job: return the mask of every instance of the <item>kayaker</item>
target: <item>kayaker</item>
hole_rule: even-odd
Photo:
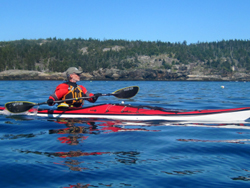
[[[71,67],[66,70],[67,81],[64,83],[60,84],[56,87],[55,92],[51,95],[47,101],[47,104],[51,106],[55,104],[54,101],[69,99],[73,98],[86,97],[92,97],[87,99],[90,102],[95,103],[98,98],[101,94],[97,93],[98,94],[93,94],[87,91],[85,87],[81,85],[77,85],[76,81],[77,82],[80,81],[80,74],[83,72],[81,71],[75,67]],[[66,101],[58,105],[58,107],[81,107],[85,101],[82,99],[79,100],[74,100]]]

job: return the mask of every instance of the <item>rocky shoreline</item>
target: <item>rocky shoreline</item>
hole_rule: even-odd
[[[245,73],[239,73],[237,72],[233,74],[224,76],[218,75],[205,75],[199,72],[196,74],[189,74],[185,71],[180,72],[172,72],[166,69],[159,70],[149,69],[139,69],[131,70],[107,69],[101,69],[88,73],[82,73],[81,80],[128,80],[155,81],[159,80],[166,81],[221,81],[250,81],[250,75]],[[61,73],[59,72],[49,73],[36,71],[18,70],[7,70],[0,73],[0,80],[65,80],[66,76],[65,72]]]

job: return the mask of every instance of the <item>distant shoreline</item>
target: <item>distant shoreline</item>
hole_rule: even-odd
[[[82,73],[81,78],[82,81],[86,80],[93,81],[250,81],[250,75],[241,73],[236,73],[230,77],[223,77],[219,75],[201,75],[203,74],[195,75],[189,75],[185,72],[179,73],[170,73],[165,70],[141,70],[123,71],[116,69],[107,69],[105,70],[101,69],[90,73]],[[66,79],[66,72],[60,72],[48,73],[36,71],[20,70],[7,70],[0,73],[0,80],[6,81],[23,80],[58,80],[62,81]]]

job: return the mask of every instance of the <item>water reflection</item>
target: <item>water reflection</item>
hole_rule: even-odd
[[[134,151],[129,151],[109,152],[87,152],[79,151],[59,152],[42,152],[36,151],[22,150],[18,150],[14,150],[21,153],[30,154],[44,155],[45,156],[54,158],[55,157],[65,158],[65,161],[55,162],[53,163],[55,164],[68,166],[70,170],[77,171],[87,170],[93,170],[98,168],[100,168],[95,166],[93,169],[90,168],[92,167],[80,167],[80,165],[84,163],[83,158],[84,157],[98,156],[102,155],[109,154],[110,157],[114,157],[114,158],[113,162],[112,160],[107,162],[105,163],[110,163],[115,164],[118,162],[124,164],[135,164],[140,156],[140,152]],[[106,162],[95,161],[94,164],[98,166],[101,164],[106,164],[104,163]],[[92,166],[93,164],[88,163],[87,166]],[[80,158],[78,159],[75,158]]]
[[[195,174],[204,172],[204,170],[185,170],[183,171],[173,171],[171,172],[163,171],[161,172],[169,175],[194,175]]]
[[[88,137],[90,137],[85,135],[97,134],[101,134],[130,131],[157,131],[155,130],[148,130],[145,128],[125,128],[125,125],[120,121],[98,121],[79,119],[64,119],[51,120],[53,121],[60,124],[65,124],[66,128],[56,129],[49,130],[49,134],[67,134],[67,136],[62,136],[58,138],[59,141],[64,144],[75,145],[77,145],[87,139]],[[80,124],[82,125],[77,125]]]
[[[140,152],[134,151],[105,151],[107,152],[99,151],[93,151],[89,152],[77,150],[52,152],[46,152],[18,149],[13,151],[15,151],[26,154],[33,154],[46,156],[52,158],[57,158],[65,159],[62,161],[55,160],[52,164],[64,166],[70,171],[79,171],[94,170],[106,167],[107,166],[117,164],[136,164],[140,155]],[[64,128],[56,129],[50,129],[47,133],[52,134],[61,135],[55,138],[63,144],[73,145],[77,145],[87,139],[92,135],[103,134],[107,134],[119,132],[130,131],[152,131],[142,127],[134,128],[126,128],[122,122],[118,121],[109,121],[77,119],[62,119],[53,119],[48,121],[66,126]],[[31,133],[32,134],[7,135],[1,139],[8,139],[24,138],[22,137],[28,138],[38,136],[40,134],[35,134]],[[97,157],[93,161],[91,157],[102,156],[106,154],[105,161],[102,162],[103,158]],[[92,161],[85,164],[85,160]],[[107,162],[107,158],[109,159]],[[46,133],[39,133],[44,134]]]
[[[183,122],[172,122],[162,121],[157,125],[173,126],[177,126],[194,127],[202,127],[217,128],[221,128],[238,129],[250,129],[250,124],[247,122],[243,124],[244,123],[238,123],[240,124],[234,123],[222,123],[224,124],[218,123],[199,123]]]
[[[82,183],[78,183],[75,185],[69,185],[69,187],[68,186],[66,187],[62,187],[64,188],[81,188],[96,187],[102,186],[107,187],[132,187],[132,184],[124,183],[120,183],[117,185],[112,184],[114,183],[106,184],[102,183],[98,183],[98,186],[87,184],[83,185]]]
[[[46,134],[46,132],[41,132],[37,134],[32,133],[22,134],[15,134],[17,135],[13,134],[6,134],[1,137],[0,136],[0,140],[10,140],[14,139],[27,138],[32,138],[37,136],[40,135]]]
[[[15,149],[17,150],[13,150],[21,153],[29,154],[31,153],[33,154],[44,155],[48,157],[58,157],[62,158],[75,157],[88,156],[92,156],[106,154],[111,153],[109,152],[87,152],[77,151],[61,152],[43,152],[35,151],[23,150]]]
[[[71,185],[68,187],[62,187],[65,188],[87,188],[91,185],[89,184],[82,185],[81,183],[79,183],[75,184],[77,185]]]
[[[250,181],[250,176],[247,177],[243,176],[237,176],[239,177],[230,178],[233,180],[239,180],[246,181]]]
[[[250,144],[250,143],[247,142],[250,142],[250,139],[241,139],[225,140],[208,140],[192,139],[177,139],[177,141],[188,142],[201,142],[216,143],[229,143],[244,144]]]

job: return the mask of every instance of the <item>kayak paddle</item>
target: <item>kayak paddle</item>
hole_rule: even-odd
[[[47,104],[47,102],[38,103],[34,103],[26,101],[12,101],[14,102],[9,102],[5,104],[5,107],[9,112],[14,113],[20,113],[25,112],[29,110],[34,106],[45,104]],[[129,86],[131,87],[127,87],[114,91],[116,92],[105,94],[101,94],[98,96],[114,96],[118,98],[125,99],[131,98],[135,96],[138,92],[139,91],[139,87],[137,86]],[[89,97],[83,97],[67,99],[64,100],[54,101],[55,103],[59,103],[72,100],[87,99],[95,97],[93,96]]]

